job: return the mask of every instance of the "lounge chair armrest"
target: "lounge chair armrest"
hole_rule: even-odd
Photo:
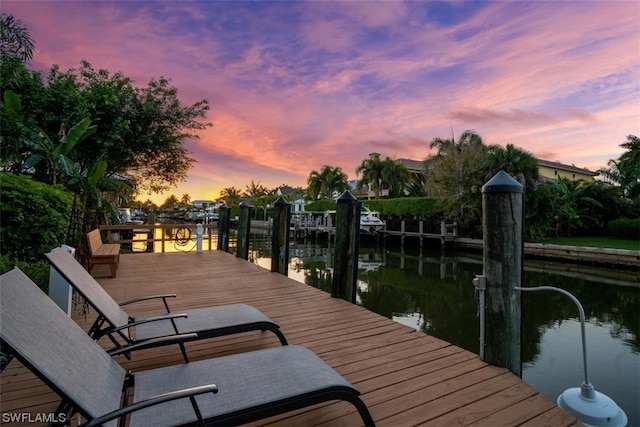
[[[135,303],[140,302],[156,299],[162,299],[165,306],[167,312],[170,312],[167,302],[167,298],[176,298],[176,294],[161,294],[159,295],[154,295],[145,297],[137,298],[125,301],[119,303],[119,306],[123,306]]]
[[[219,388],[214,384],[199,386],[178,390],[157,395],[150,398],[124,407],[94,419],[83,425],[84,427],[98,426],[136,411],[149,407],[178,399],[187,398],[192,398],[198,395],[208,393],[217,393]],[[191,403],[195,403],[193,399]]]
[[[164,337],[154,338],[147,340],[108,351],[108,353],[111,357],[124,353],[128,353],[139,350],[174,344],[177,344],[198,339],[198,335],[195,333],[191,333],[187,334],[181,334]]]
[[[112,328],[108,328],[102,331],[102,335],[110,334],[115,332],[142,324],[152,322],[164,320],[171,320],[177,318],[186,318],[188,317],[187,313],[167,313],[169,314],[159,316],[155,316],[134,321],[122,326]]]

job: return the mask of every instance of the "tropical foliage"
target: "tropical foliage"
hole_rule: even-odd
[[[489,149],[478,134],[472,131],[464,131],[456,141],[453,137],[448,139],[436,138],[430,144],[431,149],[437,149],[436,153],[428,157],[425,162],[426,189],[431,196],[440,198],[443,211],[449,222],[457,221],[460,227],[469,234],[478,234],[477,226],[480,222],[482,210],[481,188],[490,169]]]
[[[225,204],[231,207],[239,204],[242,200],[242,196],[241,191],[232,186],[225,188],[221,191],[220,196],[224,201]]]
[[[627,150],[619,159],[609,161],[610,168],[602,171],[610,180],[620,185],[620,187],[623,197],[638,201],[640,198],[640,137],[633,135],[628,135],[626,141],[619,146]]]
[[[5,172],[0,174],[0,197],[2,208],[0,212],[0,252],[12,259],[31,262],[42,259],[43,254],[64,243],[76,243],[67,241],[67,236],[73,202],[73,194],[60,185],[54,186],[39,182],[30,177]]]
[[[2,76],[3,86],[19,87],[25,70],[22,63],[32,60],[34,51],[34,42],[27,28],[21,21],[16,19],[11,15],[3,13],[0,16],[0,76]]]
[[[307,180],[308,187],[307,192],[307,197],[311,200],[316,200],[320,197],[328,198],[332,198],[338,194],[343,192],[348,189],[348,185],[347,176],[340,167],[333,167],[325,164],[320,171],[313,170],[310,174]]]
[[[389,197],[402,197],[405,193],[406,187],[410,180],[410,174],[407,168],[401,164],[388,157],[381,161],[379,153],[371,153],[369,158],[362,161],[360,165],[356,168],[356,174],[363,176],[358,182],[358,189],[362,189],[367,184],[374,193],[374,198],[377,199],[381,197],[381,190],[385,189],[389,189]]]

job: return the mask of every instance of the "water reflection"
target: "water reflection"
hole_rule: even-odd
[[[472,279],[483,271],[481,253],[457,253],[441,257],[439,248],[400,247],[373,241],[362,241],[360,248],[357,302],[370,310],[476,353],[479,349],[477,303]],[[630,425],[640,425],[640,413],[637,406],[640,401],[640,288],[637,272],[610,270],[547,262],[526,260],[523,286],[558,286],[574,294],[584,306],[587,323],[587,346],[591,381],[597,389],[614,399],[627,413]],[[581,342],[576,305],[564,295],[553,292],[536,292],[523,295],[522,336],[523,379],[553,401],[566,388],[579,386],[583,378]],[[292,245],[289,275],[300,282],[331,292],[331,260],[332,250],[328,243],[312,242]],[[256,236],[251,256],[254,261],[268,268],[270,245],[265,237]]]

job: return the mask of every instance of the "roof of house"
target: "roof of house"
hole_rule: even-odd
[[[280,195],[288,195],[296,192],[296,189],[288,186],[282,186],[278,188]]]
[[[411,171],[417,171],[422,172],[424,168],[424,164],[423,161],[408,159],[403,158],[399,159],[396,159],[395,162],[403,165],[408,169]]]
[[[538,164],[541,166],[577,173],[593,176],[596,176],[600,173],[591,171],[587,169],[577,167],[573,165],[567,165],[562,163],[550,161],[546,160],[538,159]]]

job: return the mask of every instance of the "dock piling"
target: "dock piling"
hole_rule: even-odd
[[[345,191],[337,200],[335,234],[334,268],[333,272],[331,297],[342,298],[355,304],[356,298],[356,291],[358,259],[361,204],[349,191]]]
[[[286,276],[288,275],[289,247],[289,239],[291,211],[291,205],[285,201],[281,196],[274,204],[274,214],[271,251],[271,272],[277,272]]]
[[[236,257],[242,258],[248,260],[249,256],[250,236],[250,220],[253,207],[244,202],[240,203],[240,212],[238,226],[238,237]]]
[[[483,225],[484,248],[483,253],[484,276],[486,280],[486,296],[484,360],[493,365],[505,367],[521,378],[521,295],[512,288],[522,285],[523,269],[523,239],[524,187],[504,171],[500,171],[482,187]]]
[[[217,250],[228,252],[229,246],[230,215],[230,206],[224,204],[219,207],[218,232]]]

